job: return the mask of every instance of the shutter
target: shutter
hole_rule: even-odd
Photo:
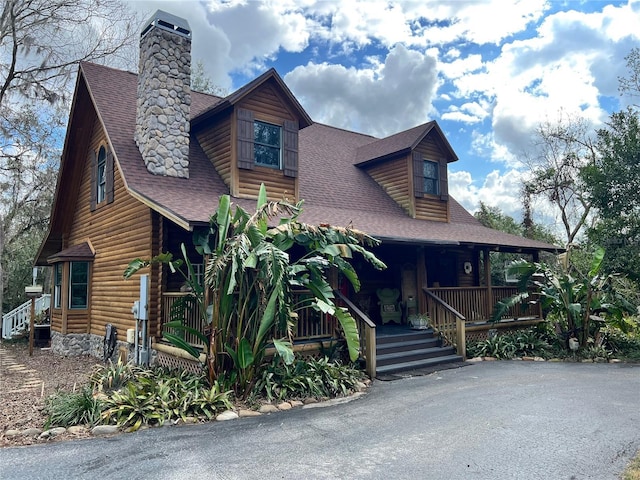
[[[448,177],[447,179],[448,171],[448,166],[447,162],[445,158],[441,158],[439,162],[439,172],[440,194],[440,199],[444,201],[448,201]]]
[[[238,168],[245,169],[253,169],[255,161],[254,158],[254,116],[252,111],[238,108],[237,111],[237,160]]]
[[[422,153],[413,150],[412,155],[413,171],[413,175],[414,197],[423,197],[424,193],[424,183],[423,166],[423,162]]]
[[[91,182],[90,205],[90,210],[95,211],[97,203],[97,157],[98,153],[94,151],[92,155],[90,163],[91,173]]]
[[[105,196],[107,204],[113,203],[114,195],[114,160],[112,152],[109,150],[107,153],[105,165],[105,191]]]
[[[284,175],[290,177],[298,177],[298,131],[299,127],[297,121],[287,121],[284,122],[283,156],[284,154]]]

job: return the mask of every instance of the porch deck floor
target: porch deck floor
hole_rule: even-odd
[[[409,325],[403,324],[399,325],[397,324],[387,324],[383,325],[376,325],[376,338],[384,338],[409,334],[423,333],[426,334],[432,334],[433,332],[432,328],[422,329],[412,329]]]

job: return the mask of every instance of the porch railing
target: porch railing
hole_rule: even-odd
[[[466,348],[465,317],[444,300],[431,291],[431,289],[422,288],[426,296],[428,312],[433,326],[439,333],[445,342],[450,345],[456,347],[457,354],[465,358],[466,356]]]
[[[366,360],[366,365],[365,369],[368,375],[373,379],[376,373],[376,325],[361,310],[339,291],[335,290],[334,293],[349,311],[356,322],[358,330],[360,343],[360,350]]]
[[[454,305],[459,313],[465,317],[467,322],[487,321],[491,318],[495,304],[501,300],[515,295],[518,291],[517,287],[503,286],[497,286],[490,289],[486,287],[449,287],[429,288],[428,291],[432,293],[445,303],[449,305]],[[511,307],[502,317],[504,319],[514,319],[526,317],[540,317],[539,305],[522,304]]]
[[[31,308],[31,300],[29,300],[2,316],[2,337],[5,339],[10,339],[24,331],[28,330],[30,322]],[[45,294],[35,300],[35,314],[38,315],[50,307],[51,299],[51,294]]]
[[[298,317],[295,323],[294,332],[294,338],[297,340],[309,340],[325,338],[330,338],[335,335],[336,321],[335,317],[315,311],[311,308],[304,308],[297,311]],[[162,297],[162,315],[163,333],[165,329],[164,325],[170,321],[170,314],[172,309],[181,308],[181,314],[185,320],[185,325],[202,332],[204,325],[201,324],[198,305],[191,302],[185,302],[184,298],[189,295],[188,293],[176,292],[172,293],[164,293]],[[171,333],[182,335],[185,341],[195,346],[201,346],[197,337],[182,331],[172,331]],[[307,291],[296,292],[296,294],[294,298],[295,302],[302,300],[304,296],[311,293]],[[177,302],[182,302],[182,306]]]

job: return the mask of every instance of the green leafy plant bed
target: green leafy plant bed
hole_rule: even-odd
[[[233,384],[233,380],[222,377],[210,385],[205,373],[199,375],[162,368],[145,368],[119,362],[95,367],[89,383],[76,392],[57,392],[46,399],[47,428],[61,426],[85,425],[90,427],[102,424],[116,425],[125,431],[135,431],[144,426],[160,426],[166,423],[205,421],[213,420],[222,411],[244,407],[248,404],[235,396],[229,386]],[[319,360],[297,360],[289,364],[277,359],[265,368],[249,395],[249,404],[256,406],[276,400],[280,401],[310,398],[331,398],[345,396],[360,390],[365,378],[364,373],[356,368],[323,358]]]

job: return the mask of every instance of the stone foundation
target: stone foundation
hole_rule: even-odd
[[[104,337],[93,334],[68,334],[64,335],[58,332],[51,331],[51,349],[56,355],[71,356],[88,355],[104,361]],[[110,358],[113,362],[117,362],[120,350],[123,349],[126,353],[126,361],[134,360],[134,345],[118,340],[115,348]]]

